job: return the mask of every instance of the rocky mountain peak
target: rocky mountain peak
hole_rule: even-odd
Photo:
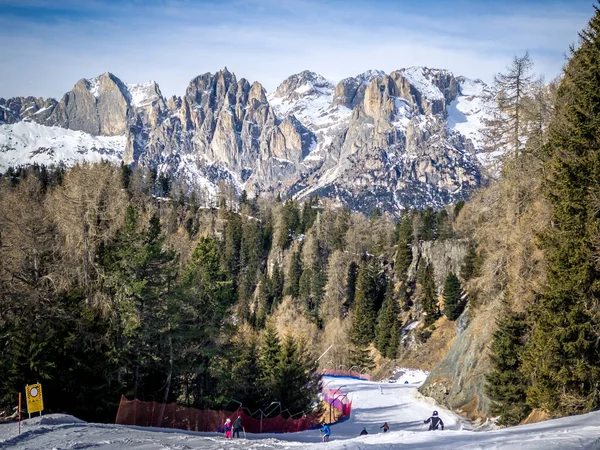
[[[305,71],[292,75],[282,82],[273,93],[270,97],[291,100],[296,100],[302,97],[310,96],[331,95],[335,87],[333,83],[317,73],[306,70]]]
[[[98,158],[99,151],[122,155],[122,161],[156,169],[214,195],[221,180],[250,192],[277,191],[300,199],[315,194],[330,198],[348,207],[368,212],[375,206],[396,213],[407,207],[439,206],[463,197],[481,182],[477,154],[481,140],[480,130],[493,95],[482,81],[453,76],[449,71],[413,66],[388,73],[373,69],[335,84],[310,70],[287,77],[269,96],[261,84],[237,77],[226,68],[217,72],[199,75],[191,80],[183,96],[164,99],[156,82],[126,84],[109,72],[90,79],[81,79],[61,100],[21,97],[0,101],[0,136],[6,132],[6,149],[0,148],[0,168],[10,159],[12,165],[28,147],[33,148],[32,155],[54,153],[53,161],[59,161],[64,147],[55,146],[74,139],[72,133],[83,132],[88,149],[78,147],[71,153]],[[66,128],[65,139],[54,140],[54,134],[28,129],[30,125]],[[43,141],[27,138],[36,135],[51,136]]]

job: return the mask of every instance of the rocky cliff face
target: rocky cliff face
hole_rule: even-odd
[[[269,96],[259,82],[250,83],[225,69],[215,74],[208,73],[192,79],[183,96],[164,99],[156,83],[128,85],[109,72],[89,80],[80,80],[61,100],[28,98],[0,99],[0,134],[18,122],[36,122],[41,125],[80,131],[96,137],[123,136],[126,144],[121,150],[124,162],[153,168],[186,182],[189,186],[214,191],[217,183],[224,180],[250,192],[276,192],[301,198],[317,194],[334,199],[352,208],[368,212],[375,206],[396,213],[407,207],[438,206],[464,197],[481,182],[478,158],[477,127],[465,127],[480,120],[485,110],[472,106],[490,103],[491,95],[485,86],[473,93],[473,82],[444,71],[424,68],[409,68],[388,73],[370,71],[335,84],[314,73],[307,71],[290,76]],[[0,166],[32,161],[34,149],[19,153],[8,144],[0,154]],[[55,149],[56,160],[60,160],[60,149]],[[464,85],[469,95],[461,94]]]

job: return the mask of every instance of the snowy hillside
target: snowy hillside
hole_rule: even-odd
[[[345,378],[324,378],[324,385],[340,387],[353,402],[352,416],[348,421],[333,425],[331,440],[326,446],[331,450],[368,449],[382,450],[403,448],[441,450],[466,449],[505,449],[542,450],[595,449],[600,448],[600,412],[493,431],[474,431],[456,415],[436,405],[418,394],[415,373],[409,372],[405,375],[410,384],[405,384],[402,376],[395,384],[382,384]],[[246,439],[228,441],[216,433],[198,433],[175,430],[84,423],[70,416],[52,415],[24,421],[22,434],[17,436],[17,423],[0,425],[0,448],[27,449],[96,449],[100,450],[133,449],[155,450],[170,449],[319,449],[324,447],[318,429],[299,433],[268,435],[248,435]],[[433,409],[437,409],[445,425],[445,431],[427,431],[423,420],[429,417]],[[391,430],[384,434],[380,428],[386,421]],[[357,437],[364,426],[370,435]]]
[[[126,136],[93,136],[84,132],[70,130],[54,126],[50,127],[31,122],[22,121],[11,125],[0,125],[0,173],[9,167],[25,164],[36,164],[50,165],[62,163],[69,165],[83,161],[97,162],[103,160],[120,163],[126,143]]]

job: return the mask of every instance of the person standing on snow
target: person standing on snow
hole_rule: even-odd
[[[323,426],[320,432],[325,434],[322,437],[322,441],[325,442],[329,442],[329,440],[331,432],[329,425],[323,422]]]
[[[433,411],[433,413],[431,417],[424,421],[424,423],[429,423],[429,430],[438,430],[438,427],[441,426],[441,430],[444,430],[444,425],[442,420],[438,417],[438,413],[437,411]]]
[[[366,435],[368,435],[368,431],[366,430],[366,426],[360,433],[359,435],[361,436]]]
[[[225,435],[225,437],[228,439],[232,439],[232,428],[231,421],[228,417],[224,425]]]
[[[388,431],[389,430],[389,426],[388,425],[386,421],[383,426],[379,427],[382,428],[384,433]]]
[[[240,437],[239,434],[242,429],[242,423],[241,416],[238,416],[236,420],[234,421],[233,426],[233,437],[237,437],[238,438]]]

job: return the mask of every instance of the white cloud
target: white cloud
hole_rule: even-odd
[[[541,11],[525,8],[510,13],[462,14],[451,16],[419,14],[388,4],[385,9],[346,2],[344,7],[311,0],[284,3],[273,0],[233,1],[199,4],[183,0],[163,0],[160,7],[143,8],[138,0],[119,5],[98,0],[87,2],[61,2],[58,12],[56,3],[43,0],[23,0],[44,14],[34,17],[0,15],[0,56],[4,66],[0,76],[0,96],[31,95],[60,97],[80,78],[94,76],[107,70],[132,83],[155,79],[165,95],[182,94],[191,78],[207,71],[213,72],[226,66],[238,76],[260,81],[269,91],[290,74],[309,68],[335,81],[370,69],[392,70],[413,65],[446,68],[456,73],[488,81],[509,63],[513,54],[521,54],[528,48],[537,64],[537,69],[551,78],[558,74],[564,62],[563,55],[587,21],[592,11],[579,12],[566,7],[549,7]],[[15,2],[0,0],[0,6]]]

